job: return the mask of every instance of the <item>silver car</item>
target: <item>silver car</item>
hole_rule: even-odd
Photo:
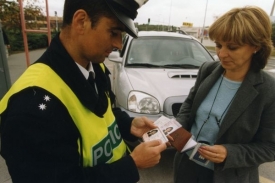
[[[142,31],[138,33],[139,38],[135,39],[127,35],[123,39],[123,49],[119,51],[113,51],[109,56],[109,60],[115,63],[113,67],[112,75],[113,75],[112,88],[116,96],[116,106],[127,112],[131,117],[140,116],[146,116],[154,121],[162,115],[166,116],[170,118],[176,116],[182,103],[187,96],[191,88],[194,84],[197,76],[198,68],[206,61],[214,61],[214,59],[204,46],[198,40],[191,36],[173,32]]]

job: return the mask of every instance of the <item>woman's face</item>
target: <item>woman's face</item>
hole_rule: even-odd
[[[215,41],[216,45],[216,53],[218,56],[221,62],[222,67],[227,71],[237,72],[241,71],[242,72],[247,72],[249,69],[253,55],[257,50],[255,46],[251,46],[246,44],[241,46],[233,42],[232,42]]]

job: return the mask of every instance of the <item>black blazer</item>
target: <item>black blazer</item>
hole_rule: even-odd
[[[262,163],[274,161],[275,153],[275,79],[264,71],[255,72],[250,70],[246,76],[237,92],[235,97],[222,122],[215,144],[220,144],[224,145],[228,152],[227,157],[224,163],[215,164],[214,178],[215,182],[221,183],[224,182],[250,182],[259,182],[258,167]],[[195,118],[196,112],[198,108],[214,84],[224,71],[219,62],[206,62],[201,67],[198,74],[197,80],[194,86],[191,90],[186,100],[182,105],[179,113],[177,119],[186,129],[190,130]]]

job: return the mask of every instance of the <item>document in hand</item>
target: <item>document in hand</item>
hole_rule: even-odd
[[[160,140],[164,143],[168,142],[168,140],[166,136],[161,129],[157,128],[155,128],[149,131],[144,134],[143,133],[142,139],[143,137],[143,141],[159,140]]]
[[[183,152],[196,146],[197,142],[192,138],[192,134],[183,128],[182,127],[180,123],[178,122],[173,118],[171,119],[164,116],[161,116],[161,117],[154,122],[154,123],[166,136],[169,135],[174,139],[174,142],[170,142],[172,146],[176,148],[178,152]],[[144,140],[146,141],[147,140],[143,138],[143,140]]]
[[[207,165],[209,162],[210,161],[206,159],[202,156],[200,154],[198,151],[198,149],[202,146],[204,146],[208,144],[201,143],[197,143],[197,144],[191,154],[189,158],[190,160],[201,163],[205,165]]]
[[[170,142],[179,152],[183,152],[195,147],[197,143],[192,137],[192,134],[186,130],[184,128],[180,127],[172,133],[169,135],[174,138],[174,142]]]

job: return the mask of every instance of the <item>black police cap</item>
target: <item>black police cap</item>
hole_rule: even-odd
[[[137,34],[136,29],[134,24],[134,20],[137,16],[138,12],[137,11],[140,7],[148,1],[149,0],[105,0],[111,10],[120,21],[125,25],[126,31],[129,34],[133,37],[137,38]]]

